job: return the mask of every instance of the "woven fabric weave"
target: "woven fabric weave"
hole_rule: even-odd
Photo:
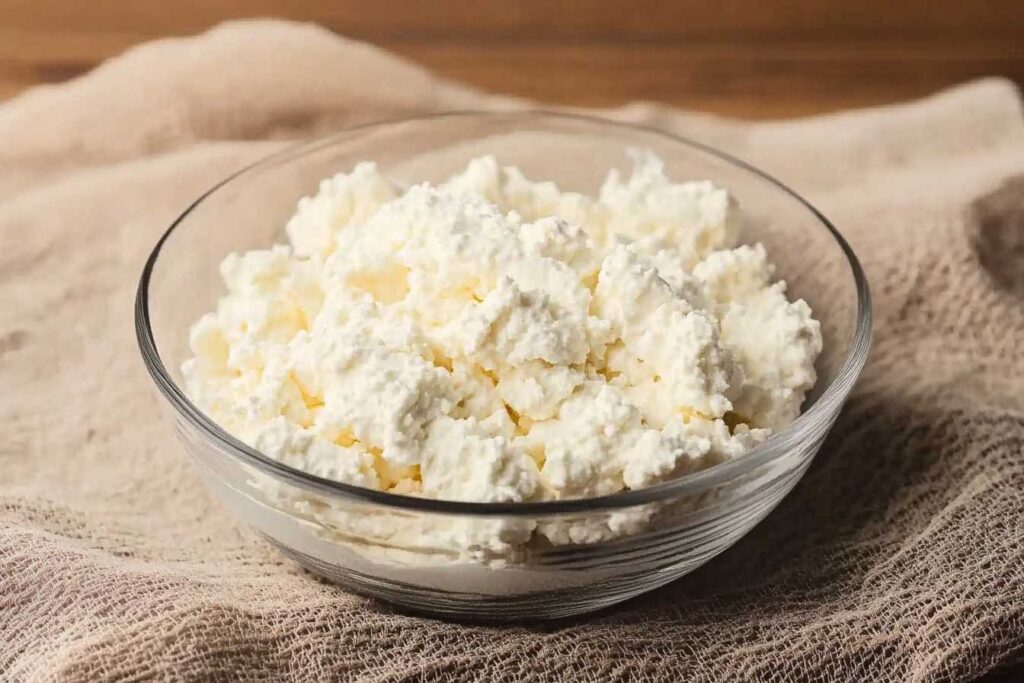
[[[687,134],[761,166],[804,194],[839,226],[863,261],[875,294],[875,343],[866,373],[813,466],[785,502],[739,544],[691,576],[615,609],[567,623],[510,627],[468,626],[409,616],[312,579],[248,531],[205,492],[167,426],[135,347],[132,299],[143,261],[158,235],[193,198],[222,177],[293,139],[361,121],[448,109],[520,106],[521,102],[446,82],[387,54],[308,25],[237,21],[192,39],[160,41],[137,48],[71,83],[33,89],[0,107],[0,680],[202,679],[519,680],[579,679],[694,680],[943,680],[968,678],[1024,660],[1024,121],[1017,89],[1002,80],[981,80],[912,104],[788,121],[749,124],[639,103],[604,114]]]

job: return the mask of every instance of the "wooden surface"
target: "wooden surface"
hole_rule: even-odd
[[[979,75],[1004,75],[1024,84],[1024,0],[949,2],[941,0],[730,0],[679,2],[652,0],[601,0],[596,2],[479,0],[0,0],[0,101],[35,83],[61,81],[82,73],[133,44],[161,36],[193,34],[226,19],[247,16],[275,16],[318,22],[340,33],[379,44],[439,72],[485,88],[560,103],[607,106],[641,98],[750,118],[789,116],[912,98]]]

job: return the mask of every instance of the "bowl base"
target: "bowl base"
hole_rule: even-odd
[[[312,556],[284,545],[265,535],[263,536],[288,557],[319,578],[355,594],[389,603],[402,611],[421,616],[468,622],[500,623],[565,619],[594,612],[625,601],[671,582],[695,568],[681,565],[655,574],[646,573],[639,577],[623,577],[590,585],[584,589],[576,588],[508,595],[491,595],[479,593],[443,591],[392,580],[386,580],[347,568],[325,563]]]

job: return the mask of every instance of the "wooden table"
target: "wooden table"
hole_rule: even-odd
[[[379,44],[447,76],[490,89],[561,103],[605,106],[642,98],[748,118],[790,116],[912,98],[979,75],[1004,75],[1024,84],[1024,0],[976,0],[967,3],[938,0],[719,0],[715,2],[639,0],[601,0],[596,2],[487,0],[97,0],[0,0],[0,101],[35,83],[61,81],[82,73],[133,44],[161,36],[194,34],[220,21],[240,16],[276,16],[318,22],[340,33]]]

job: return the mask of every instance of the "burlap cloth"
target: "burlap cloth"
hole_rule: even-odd
[[[249,21],[223,26],[201,37],[145,45],[66,85],[37,88],[0,106],[0,670],[5,679],[209,678],[510,679],[960,679],[1024,659],[1024,123],[1018,91],[1001,79],[975,82],[913,104],[785,122],[741,123],[637,104],[612,113],[703,139],[767,169],[805,194],[841,227],[864,262],[875,294],[875,346],[865,375],[814,466],[784,504],[736,547],[686,579],[613,610],[566,624],[501,627],[467,626],[410,617],[312,579],[240,525],[205,492],[165,423],[135,347],[131,303],[143,259],[168,222],[210,184],[292,138],[362,120],[454,108],[516,105],[445,81],[381,52],[305,25]]]

